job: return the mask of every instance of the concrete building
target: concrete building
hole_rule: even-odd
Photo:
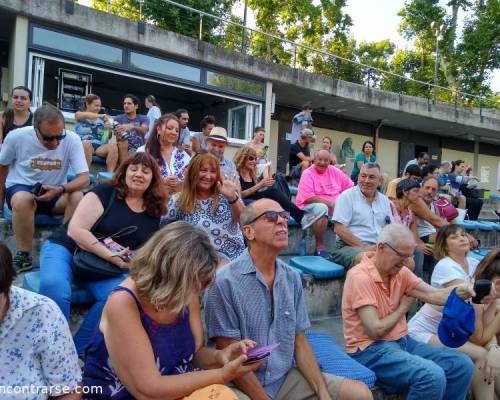
[[[254,127],[263,124],[268,132],[265,139],[270,148],[270,156],[279,169],[286,168],[289,144],[286,133],[290,131],[292,117],[307,100],[314,106],[315,131],[318,137],[330,136],[337,154],[344,139],[350,136],[355,150],[359,151],[362,141],[376,139],[379,162],[391,178],[397,176],[408,160],[421,151],[428,151],[434,164],[442,160],[462,159],[473,166],[475,174],[482,178],[481,186],[496,191],[500,149],[500,111],[469,109],[441,103],[433,104],[428,100],[379,90],[270,63],[152,26],[141,26],[136,22],[89,8],[64,0],[25,1],[21,0],[0,0],[0,54],[2,107],[6,106],[11,88],[17,85],[26,85],[33,89],[35,107],[47,100],[65,110],[69,122],[80,105],[82,95],[91,91],[99,95],[112,115],[120,112],[123,93],[133,93],[142,98],[154,93],[164,113],[182,107],[190,110],[192,131],[198,131],[201,118],[207,114],[214,114],[219,124],[229,130],[232,153],[248,140]]]

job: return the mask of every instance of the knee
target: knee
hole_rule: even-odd
[[[362,382],[347,379],[343,379],[341,385],[338,397],[339,400],[373,400],[373,395],[369,388]]]
[[[441,367],[436,364],[435,363],[431,369],[429,366],[419,367],[415,375],[415,380],[412,384],[427,384],[429,388],[440,393],[444,393],[446,388],[446,383],[447,381],[445,371]]]
[[[11,198],[11,207],[13,212],[18,212],[35,213],[35,206],[34,197],[31,193],[27,192],[18,192]]]
[[[457,374],[459,376],[463,376],[465,380],[465,378],[472,378],[475,370],[475,365],[469,356],[466,355],[457,351],[455,365],[453,369]]]
[[[82,142],[83,144],[84,150],[91,150],[93,153],[93,147],[91,141],[87,140],[83,140]]]
[[[118,153],[118,146],[115,144],[105,144],[107,153],[108,151],[108,156],[113,155],[117,155]]]

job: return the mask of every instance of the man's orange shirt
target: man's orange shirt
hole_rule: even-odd
[[[386,288],[374,263],[375,252],[367,252],[362,261],[348,272],[344,286],[342,302],[342,310],[344,329],[344,334],[346,341],[346,351],[351,354],[359,350],[363,350],[375,341],[368,336],[357,311],[362,307],[367,306],[376,306],[378,318],[383,319],[397,309],[403,296],[408,295],[420,284],[421,280],[408,269],[404,267],[396,274],[390,277],[390,287]],[[382,339],[391,341],[400,339],[408,334],[406,318],[402,316],[395,326]]]

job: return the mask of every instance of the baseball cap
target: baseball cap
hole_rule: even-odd
[[[225,128],[216,126],[211,131],[208,137],[207,136],[207,140],[212,140],[216,141],[225,142],[227,143],[228,139],[227,138],[227,132]]]
[[[438,328],[438,336],[441,342],[447,347],[456,348],[465,344],[474,331],[475,327],[475,311],[471,304],[467,303],[456,294],[456,288],[451,291],[449,295],[443,310],[443,315]]]

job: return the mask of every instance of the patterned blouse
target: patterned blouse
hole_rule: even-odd
[[[160,174],[163,178],[172,175],[176,175],[179,181],[183,182],[185,177],[184,172],[190,162],[191,158],[184,150],[175,147],[173,151],[171,156],[170,163],[168,163],[164,160],[160,167]],[[145,152],[145,146],[140,146],[137,151],[140,152]]]
[[[75,348],[68,325],[61,311],[53,301],[46,297],[12,286],[9,294],[10,306],[5,317],[0,322],[0,387],[11,388],[12,393],[2,393],[0,397],[4,400],[12,400],[16,399],[31,400],[47,399],[51,392],[54,396],[63,394],[62,390],[74,391],[80,382],[82,377]]]
[[[219,193],[219,204],[214,214],[213,209],[213,202],[211,197],[206,200],[197,200],[194,214],[184,214],[179,208],[177,203],[179,196],[178,192],[170,198],[168,205],[168,211],[164,221],[166,223],[179,220],[188,222],[201,228],[207,232],[214,247],[220,253],[231,260],[236,259],[242,252],[246,248],[239,223],[233,220],[231,206],[223,195]]]
[[[390,202],[390,203],[393,216],[395,222],[403,225],[409,228],[410,228],[412,223],[414,219],[414,214],[412,210],[408,208],[408,213],[404,216],[401,215],[398,210],[397,207],[393,201]]]

